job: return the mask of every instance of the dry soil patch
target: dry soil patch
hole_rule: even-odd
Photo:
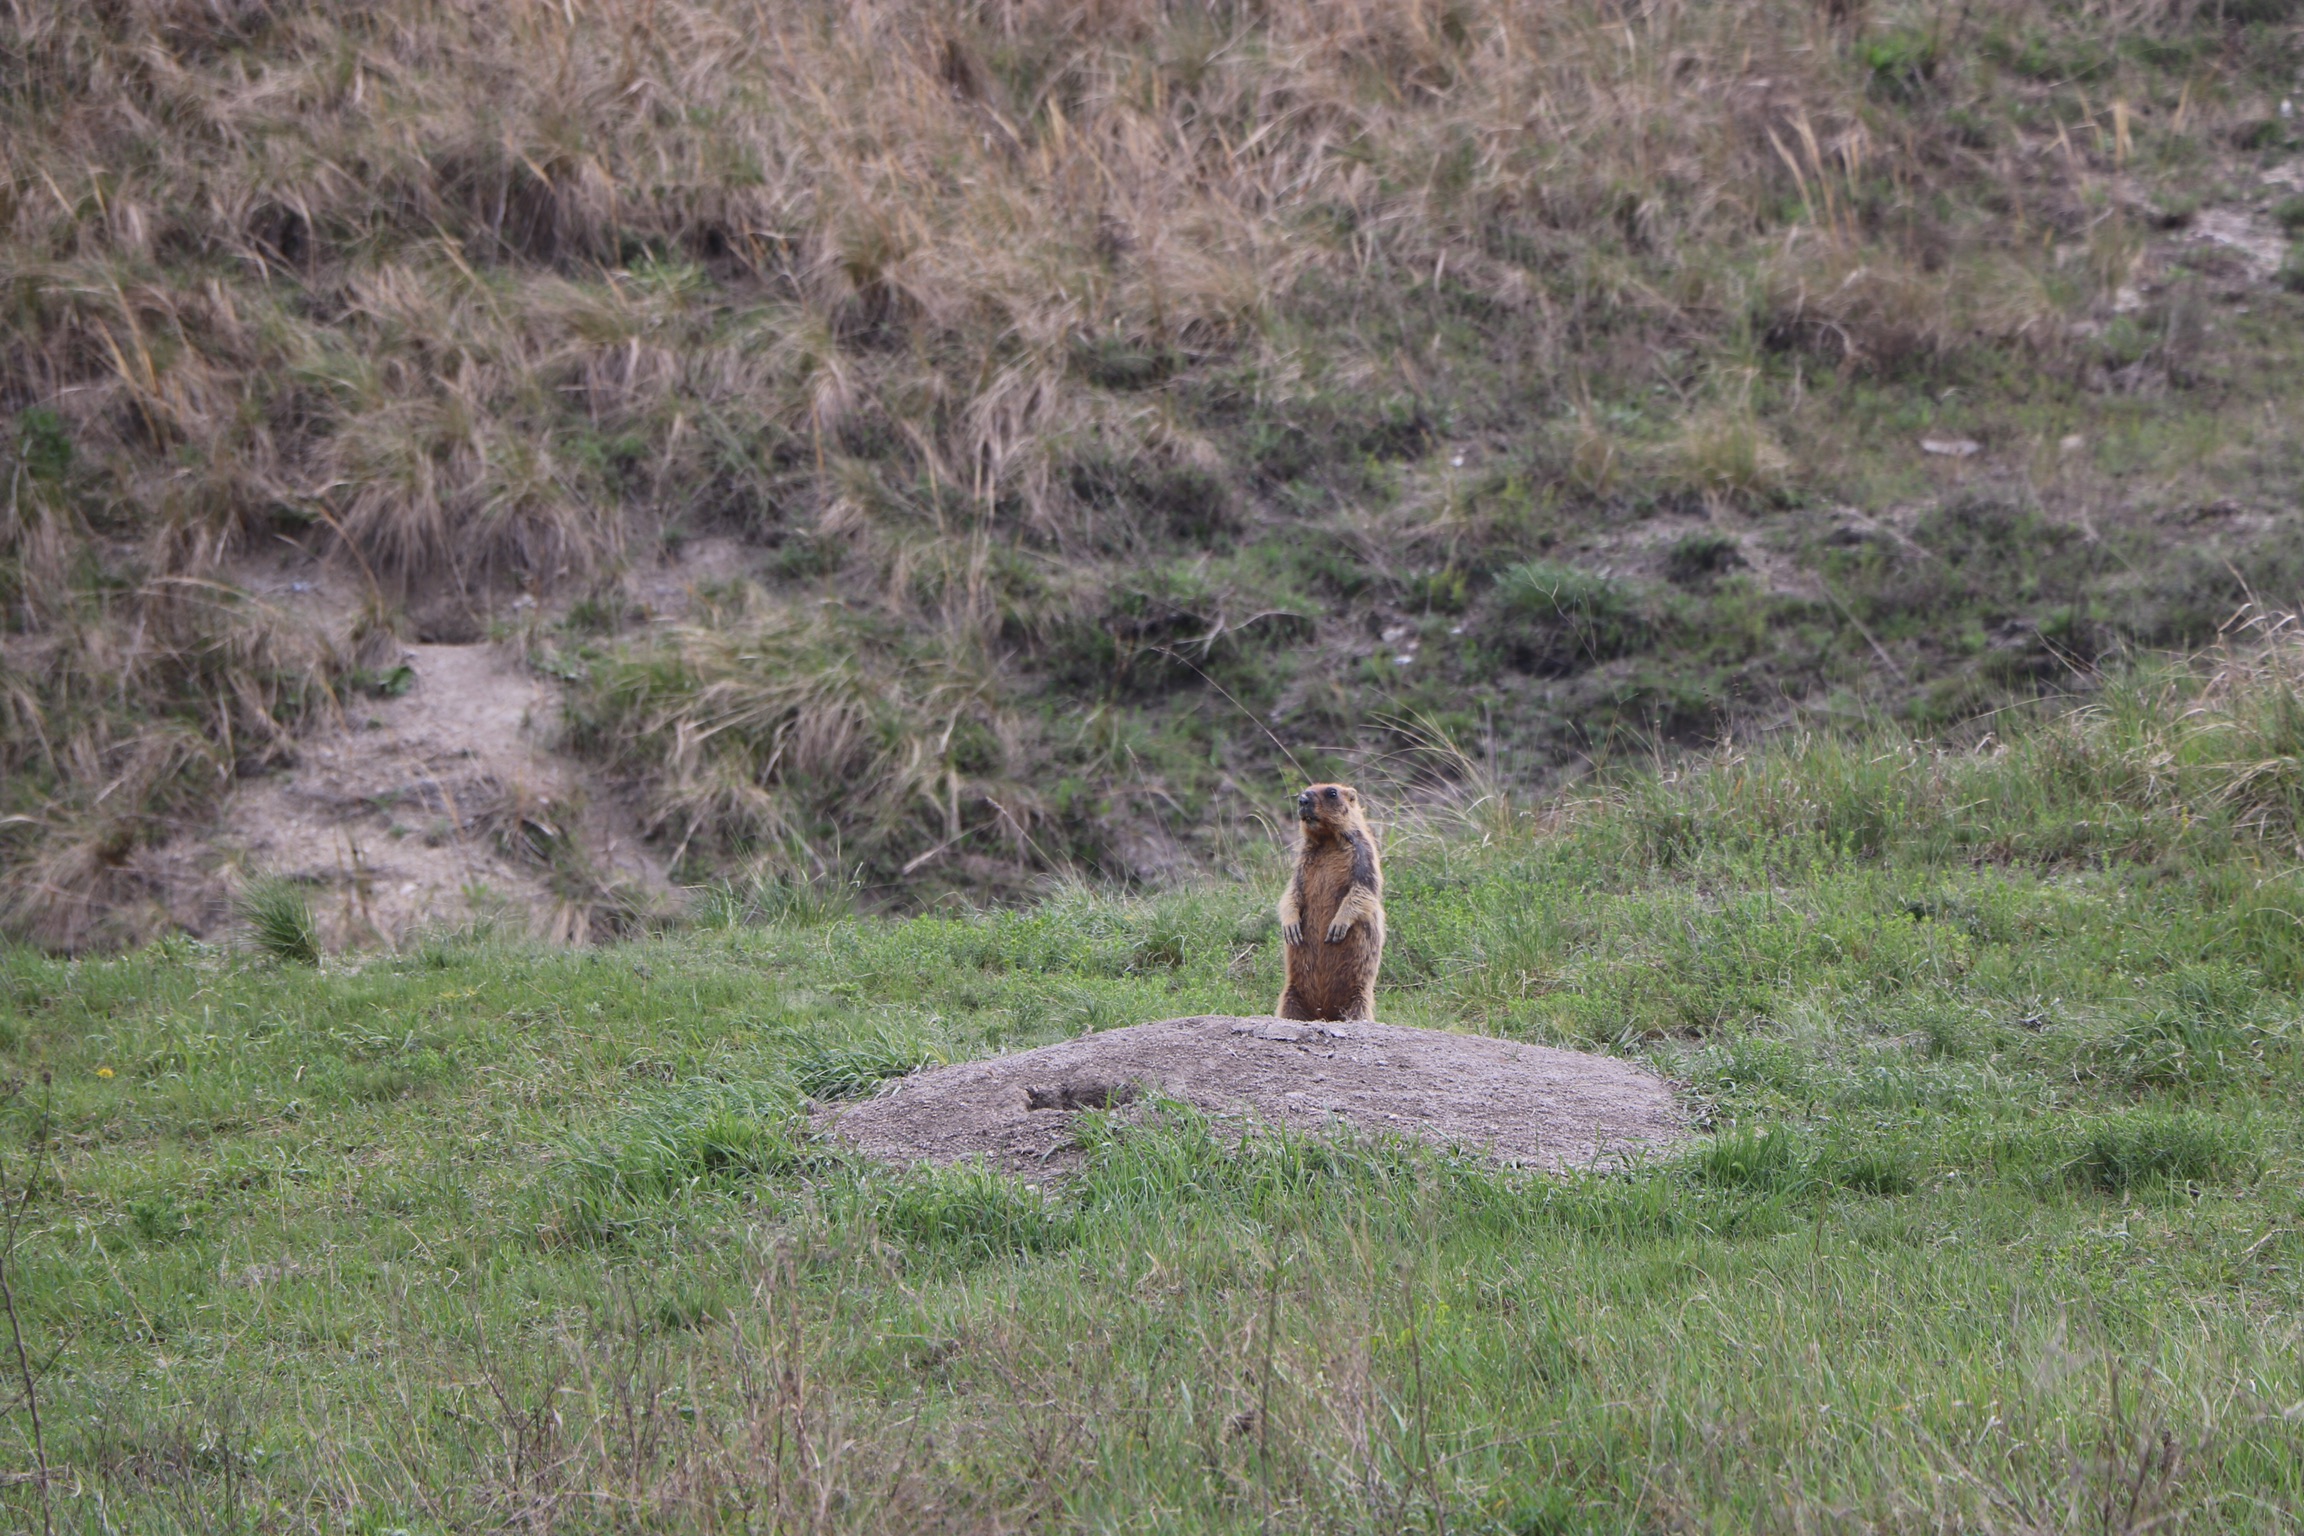
[[[411,675],[405,693],[394,698],[349,697],[345,721],[304,740],[291,767],[234,788],[214,822],[179,840],[170,884],[175,920],[195,932],[220,932],[231,923],[231,871],[287,875],[314,888],[314,909],[329,947],[400,942],[422,927],[452,924],[507,906],[537,932],[563,939],[584,937],[587,912],[581,900],[555,889],[539,857],[517,851],[549,835],[572,839],[591,878],[657,897],[669,888],[628,812],[610,795],[593,791],[577,768],[550,746],[558,696],[508,649],[488,645],[415,644],[400,653]]]
[[[1310,1025],[1263,1017],[1195,1016],[1113,1030],[1011,1055],[935,1068],[912,1075],[873,1100],[823,1114],[823,1128],[858,1151],[886,1162],[947,1164],[983,1157],[1010,1169],[1062,1167],[1072,1161],[1072,1118],[1080,1109],[1137,1103],[1154,1094],[1181,1100],[1237,1128],[1255,1122],[1302,1132],[1340,1124],[1359,1133],[1394,1132],[1440,1146],[1476,1148],[1508,1164],[1554,1170],[1612,1165],[1667,1147],[1686,1136],[1686,1123],[1665,1080],[1628,1061],[1504,1040],[1365,1022]]]

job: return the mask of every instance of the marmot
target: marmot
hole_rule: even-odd
[[[1337,784],[1317,784],[1296,797],[1303,832],[1295,870],[1277,908],[1283,932],[1286,981],[1274,1012],[1284,1019],[1333,1021],[1372,1020],[1376,980],[1386,935],[1378,850],[1353,788]]]

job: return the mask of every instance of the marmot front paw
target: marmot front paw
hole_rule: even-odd
[[[1305,940],[1302,924],[1284,924],[1283,931],[1284,942],[1289,946],[1300,947],[1304,944]]]
[[[1333,944],[1342,942],[1350,932],[1352,924],[1348,922],[1338,921],[1330,925],[1326,932],[1326,942]]]

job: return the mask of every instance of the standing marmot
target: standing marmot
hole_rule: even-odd
[[[1310,786],[1296,798],[1303,830],[1296,867],[1277,908],[1283,932],[1286,981],[1274,1012],[1283,1019],[1336,1021],[1372,1019],[1376,980],[1385,937],[1381,870],[1375,842],[1352,788],[1334,783]]]

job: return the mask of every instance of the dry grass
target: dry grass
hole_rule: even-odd
[[[679,628],[650,646],[597,669],[580,690],[576,737],[648,786],[656,830],[681,855],[691,851],[737,860],[760,874],[836,879],[846,873],[813,851],[848,833],[850,853],[877,866],[899,847],[933,844],[913,868],[973,832],[988,831],[1027,858],[1042,800],[1020,777],[1027,757],[1024,724],[1000,707],[994,679],[981,653],[963,643],[927,647],[828,618],[800,620],[772,607],[746,625]]]
[[[655,424],[666,407],[699,413],[651,448],[644,479],[692,469],[724,422],[773,423],[813,465],[877,428],[903,435],[916,468],[1047,533],[1070,531],[1050,469],[1065,437],[1098,426],[1142,437],[1152,425],[1078,376],[1082,347],[1255,355],[1308,279],[1352,287],[1372,260],[1446,276],[1523,321],[1546,362],[1573,362],[1573,327],[1615,308],[1693,329],[1728,318],[1738,274],[1792,193],[1795,238],[1765,263],[1783,322],[1850,358],[1881,363],[1950,343],[1961,322],[1894,229],[1867,224],[1984,172],[1917,138],[1891,143],[1825,14],[1765,3],[1650,9],[1627,36],[1614,12],[1476,4],[970,6],[907,1],[816,10],[668,4],[328,7],[22,7],[13,51],[23,84],[9,138],[10,259],[24,322],[8,362],[17,393],[60,399],[81,441],[190,447],[208,466],[171,506],[172,560],[193,565],[269,516],[268,499],[328,507],[384,575],[503,568],[538,577],[615,551],[615,517],[581,467],[554,451],[572,408],[598,425]],[[1564,262],[1594,284],[1588,315],[1551,313],[1530,276]],[[1651,287],[1648,254],[1669,253],[1679,291]]]
[[[688,717],[637,709],[624,718],[673,742],[665,826],[680,839],[825,841],[776,796],[794,761],[865,772],[870,810],[848,834],[881,840],[905,816],[944,836],[963,818],[950,698],[1014,695],[1001,625],[1029,635],[1058,597],[1016,577],[1018,555],[1096,560],[1155,538],[1135,511],[1081,491],[1083,459],[1245,483],[1214,436],[1322,393],[1430,397],[1448,372],[1518,380],[1515,410],[1698,362],[1733,370],[1770,345],[1844,374],[1907,368],[1967,347],[2054,348],[2072,297],[2041,277],[2008,229],[2090,240],[2090,271],[2108,292],[2134,253],[2087,199],[2120,196],[2145,148],[2207,136],[2255,107],[2222,66],[2124,76],[2046,163],[2025,134],[1966,126],[2003,109],[2006,81],[1960,51],[1968,37],[2192,36],[2201,15],[2007,0],[1942,16],[1769,0],[1543,7],[1492,0],[759,5],[730,0],[390,0],[358,8],[131,0],[96,8],[23,0],[0,23],[0,409],[55,424],[62,464],[20,431],[0,533],[12,641],[0,661],[9,772],[38,760],[43,795],[165,810],[171,785],[264,746],[326,690],[321,650],[277,625],[194,617],[233,555],[284,534],[358,567],[386,610],[611,574],[661,528],[714,526],[815,549],[858,603],[962,633],[972,680],[919,682],[900,741],[875,740],[843,670],[796,682],[739,677],[748,632],[667,641],[710,675]],[[1765,502],[1791,475],[1780,440],[1749,404],[1696,392],[1664,447],[1627,456],[1600,434],[1578,444],[1570,484],[1600,494],[1630,467],[1705,496]],[[37,888],[81,890],[106,866],[72,811],[18,823],[10,861],[45,860]],[[162,752],[127,725],[57,725],[84,672],[136,678],[129,715],[167,715],[184,748]],[[1441,344],[1467,322],[1487,338],[1474,365]],[[737,763],[714,745],[739,739],[771,754]],[[760,632],[801,633],[814,621],[782,613]],[[117,672],[123,647],[160,672]]]
[[[296,730],[335,707],[335,684],[351,664],[353,648],[227,587],[187,577],[160,581],[72,614],[69,626],[22,650],[20,669],[0,658],[0,689],[11,728],[0,745],[0,767],[14,779],[0,809],[0,848],[10,855],[0,873],[0,921],[43,942],[72,948],[120,932],[111,925],[145,890],[134,855],[234,777],[284,751]]]

